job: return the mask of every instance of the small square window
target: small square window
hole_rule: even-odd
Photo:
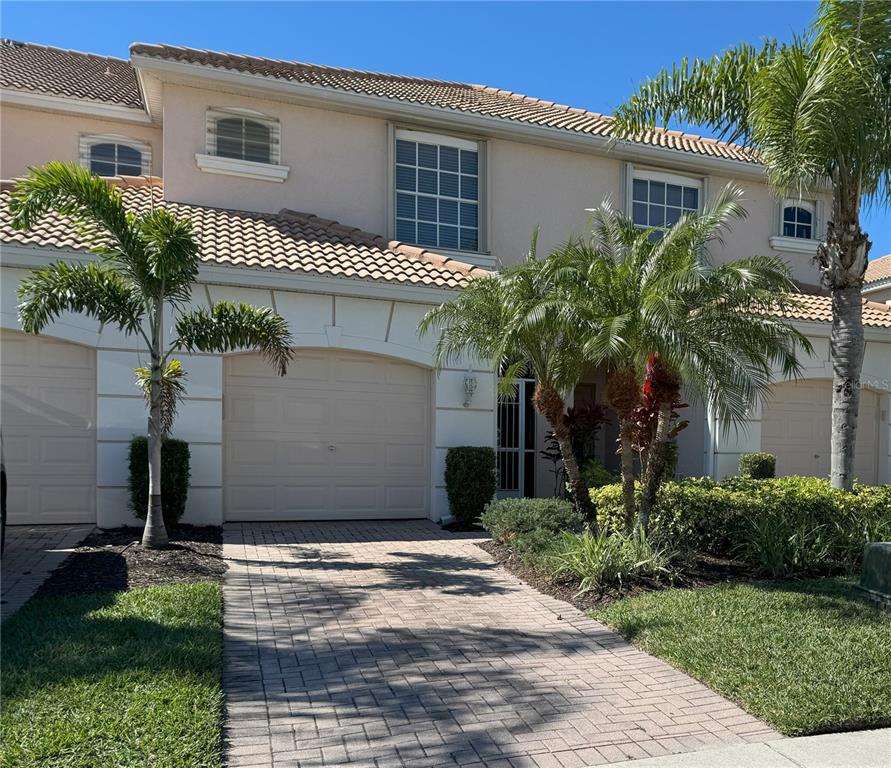
[[[467,200],[478,200],[478,182],[476,177],[463,175],[461,177],[461,198]]]
[[[418,144],[418,166],[421,167],[434,169],[438,167],[438,147],[434,145],[424,144]]]
[[[416,143],[402,140],[397,140],[396,145],[396,162],[399,163],[409,165],[416,165]]]
[[[461,172],[465,174],[478,175],[478,153],[474,151],[462,150],[460,151],[461,165]]]
[[[437,222],[437,202],[436,198],[422,196],[417,199],[417,219],[424,221]]]
[[[444,248],[459,249],[459,232],[458,227],[452,226],[440,225],[439,230],[439,246]]]
[[[416,216],[416,200],[415,196],[402,193],[398,193],[397,196],[396,215],[400,218],[409,218],[414,219]]]
[[[440,173],[440,186],[439,193],[444,196],[451,197],[458,197],[459,176],[457,174],[447,173]]]
[[[396,239],[403,242],[414,243],[416,240],[416,226],[414,221],[408,221],[397,219],[396,226]]]
[[[468,229],[462,228],[460,231],[460,237],[461,249],[476,251],[478,246],[477,237],[477,229]]]
[[[478,206],[474,204],[462,203],[460,207],[461,219],[460,224],[465,227],[469,226],[476,227],[478,226]]]
[[[681,207],[683,194],[682,187],[678,185],[668,184],[666,191],[666,203],[670,206]]]
[[[459,205],[457,201],[439,199],[439,221],[448,224],[458,224],[458,207]]]
[[[698,189],[686,187],[683,188],[683,207],[689,210],[698,210],[699,205],[698,201],[699,193]]]
[[[436,246],[437,244],[437,228],[436,224],[427,223],[419,221],[417,227],[417,241],[419,245]]]
[[[650,194],[649,201],[652,204],[665,204],[665,189],[666,185],[664,183],[660,182],[651,181],[649,189]]]
[[[416,191],[416,169],[403,166],[396,166],[396,186],[397,190]]]
[[[648,217],[647,204],[643,202],[633,202],[633,220],[634,224],[644,227],[648,226]]]
[[[418,171],[418,192],[435,195],[438,191],[438,181],[436,172],[419,168]]]
[[[452,147],[440,146],[439,150],[440,154],[440,170],[458,173],[459,169],[459,149]]]
[[[646,180],[634,179],[633,184],[633,201],[647,202],[648,198],[648,183]]]

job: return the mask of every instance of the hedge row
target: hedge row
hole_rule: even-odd
[[[866,541],[891,540],[891,484],[877,487],[857,485],[851,494],[832,489],[828,481],[811,477],[784,477],[775,479],[730,478],[720,483],[710,479],[693,479],[665,483],[660,490],[651,518],[651,538],[673,547],[746,559],[778,576],[790,571],[818,570],[824,567],[857,564]],[[620,485],[612,485],[590,491],[602,524],[613,530],[621,530],[623,511]]]

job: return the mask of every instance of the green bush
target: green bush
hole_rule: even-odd
[[[553,535],[563,531],[580,531],[584,523],[582,517],[570,502],[560,499],[506,498],[495,501],[488,505],[482,517],[482,524],[493,538],[503,543],[510,543],[517,537],[540,531]]]
[[[609,471],[598,459],[592,458],[587,461],[582,468],[581,472],[583,480],[589,488],[598,488],[618,482],[618,476]]]
[[[457,522],[468,525],[476,522],[482,514],[486,506],[493,499],[497,487],[495,451],[491,447],[463,446],[448,448],[446,456],[445,480],[450,512]]]
[[[187,442],[167,437],[162,444],[161,457],[161,472],[162,502],[165,525],[169,528],[176,525],[185,512],[190,476],[190,450]],[[128,485],[131,509],[139,519],[146,519],[149,493],[148,470],[148,442],[146,437],[135,437],[131,442],[129,452],[129,476]]]
[[[852,494],[832,489],[828,481],[819,478],[794,476],[772,479],[730,478],[720,483],[706,478],[664,483],[651,515],[650,540],[673,548],[694,550],[719,556],[738,557],[767,573],[775,575],[853,569],[858,565],[865,542],[891,538],[891,485],[877,487],[856,485]],[[621,531],[623,516],[621,486],[614,485],[592,490],[592,498],[597,506],[601,524],[610,530]]]
[[[491,502],[482,516],[482,524],[495,540],[509,545],[526,564],[543,571],[553,571],[552,557],[560,550],[560,533],[564,531],[581,531],[584,523],[583,518],[570,502],[560,499],[508,498]]]
[[[739,463],[739,469],[741,477],[747,477],[753,479],[770,479],[775,477],[775,466],[776,460],[774,455],[766,452],[755,452],[751,453],[745,453],[740,456]]]
[[[596,535],[587,530],[579,534],[568,532],[562,533],[562,547],[553,555],[554,569],[557,574],[569,573],[580,580],[578,594],[602,591],[605,587],[618,586],[644,578],[657,579],[670,575],[670,564],[676,555],[665,548],[654,547],[642,533],[628,535],[603,531]]]

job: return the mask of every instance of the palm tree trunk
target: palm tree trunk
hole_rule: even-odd
[[[620,448],[622,492],[624,513],[625,532],[630,533],[634,525],[635,513],[635,492],[634,461],[631,432],[631,424],[628,419],[620,417],[620,434],[619,438]]]
[[[647,534],[649,529],[650,513],[655,503],[657,494],[664,478],[667,459],[667,448],[672,408],[672,402],[662,402],[659,406],[658,418],[655,438],[650,448],[644,485],[644,491],[641,502],[637,528]]]
[[[860,189],[858,185],[846,183],[844,177],[836,174],[833,179],[833,210],[831,220],[827,223],[826,238],[818,247],[816,261],[821,270],[824,284],[831,289],[833,314],[830,341],[830,348],[833,371],[831,454],[830,474],[832,487],[848,491],[853,487],[853,471],[864,345],[861,291],[871,243],[859,225]]]
[[[153,325],[151,359],[150,404],[148,427],[149,496],[146,520],[141,544],[147,548],[164,548],[169,541],[163,517],[161,482],[161,454],[163,439],[161,404],[162,380],[162,363],[160,351],[163,341],[163,303],[155,308]]]
[[[594,533],[598,532],[598,526],[595,507],[590,498],[590,492],[583,480],[573,451],[570,432],[563,419],[565,404],[561,395],[556,390],[537,384],[534,396],[534,402],[537,409],[548,421],[556,439],[562,455],[565,471],[577,508]]]
[[[849,491],[853,488],[855,448],[860,397],[860,377],[864,354],[864,337],[862,321],[862,297],[860,287],[855,285],[832,291],[833,315],[830,344],[833,373],[831,453],[831,483],[833,488]]]

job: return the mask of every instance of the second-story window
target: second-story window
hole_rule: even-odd
[[[80,155],[81,165],[97,175],[105,177],[118,176],[135,176],[150,174],[150,149],[147,144],[123,137],[108,135],[83,135],[80,139]]]
[[[267,117],[253,111],[233,110],[212,110],[208,112],[207,127],[207,150],[209,155],[225,158],[265,164],[275,164],[279,162],[279,124],[276,119]]]
[[[786,237],[809,240],[814,239],[815,204],[811,201],[795,200],[787,200],[783,202],[782,215],[782,235]]]
[[[398,130],[396,134],[395,157],[395,235],[397,240],[422,246],[468,251],[481,251],[480,224],[480,146],[474,142],[411,131]]]
[[[698,211],[700,204],[701,184],[694,179],[660,173],[635,170],[632,189],[632,217],[635,225],[663,230],[675,224],[683,214]]]

